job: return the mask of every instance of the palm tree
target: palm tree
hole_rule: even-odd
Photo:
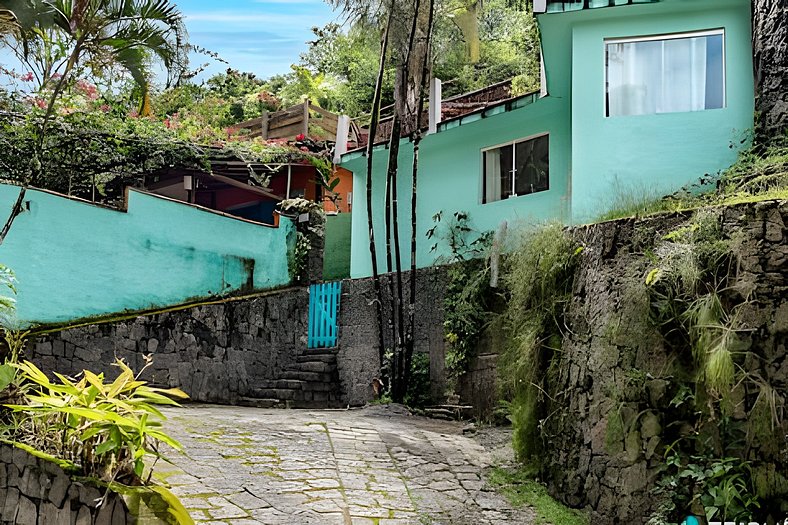
[[[38,123],[37,141],[31,156],[31,168],[9,217],[0,232],[0,245],[3,242],[15,218],[20,213],[27,186],[41,168],[40,157],[49,124],[54,114],[56,103],[66,87],[72,83],[76,72],[87,62],[92,68],[118,66],[126,70],[143,91],[142,111],[147,110],[150,60],[160,60],[169,73],[177,76],[185,70],[187,63],[186,54],[188,49],[182,15],[175,4],[167,0],[0,0],[0,20],[9,20],[3,27],[7,32],[2,41],[23,58],[36,51],[47,52],[46,39],[56,39],[63,52],[61,61],[49,68],[39,70],[41,87],[52,87],[44,116]]]

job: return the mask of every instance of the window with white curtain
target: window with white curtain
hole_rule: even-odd
[[[483,189],[482,202],[487,203],[501,200],[510,197],[544,191],[549,189],[549,137],[545,134],[534,138],[516,141],[492,148],[483,150]]]
[[[716,30],[698,33],[662,36],[650,38],[619,40],[606,40],[606,63],[607,87],[606,113],[609,117],[663,113],[698,111],[723,108],[725,104],[724,30]]]

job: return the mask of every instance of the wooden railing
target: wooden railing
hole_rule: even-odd
[[[249,137],[260,137],[265,140],[272,139],[292,138],[300,134],[308,136],[310,121],[332,135],[336,136],[339,116],[333,113],[311,104],[306,99],[303,103],[283,110],[271,113],[266,112],[260,117],[236,124],[232,128],[250,130]],[[311,117],[310,112],[317,113],[317,117]]]

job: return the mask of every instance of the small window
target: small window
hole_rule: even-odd
[[[494,148],[483,150],[483,191],[482,202],[487,203],[501,200],[510,197],[529,194],[549,189],[549,139],[547,134],[535,138],[514,142]]]
[[[699,111],[724,107],[724,31],[719,30],[689,35],[665,36],[651,39],[623,40],[606,40],[607,97],[606,113],[609,117],[663,113]]]

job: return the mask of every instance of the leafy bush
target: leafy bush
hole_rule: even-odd
[[[474,354],[481,335],[491,320],[490,303],[494,293],[489,284],[490,272],[488,264],[483,260],[474,260],[452,265],[448,271],[449,281],[444,301],[444,329],[445,339],[448,345],[446,353],[446,366],[450,374],[457,376],[467,371],[470,359]]]
[[[9,406],[18,416],[15,427],[9,428],[9,438],[77,465],[84,475],[108,482],[115,481],[133,485],[139,484],[144,468],[144,459],[148,454],[159,458],[158,445],[161,441],[180,451],[180,444],[161,430],[161,421],[165,418],[155,405],[178,405],[171,397],[183,399],[188,397],[178,389],[159,389],[146,386],[145,382],[136,379],[131,369],[119,359],[115,364],[122,371],[113,382],[105,384],[103,374],[96,375],[85,369],[81,381],[75,382],[59,374],[55,374],[59,381],[51,382],[45,374],[28,361],[13,365],[19,372],[18,380],[27,386],[26,404]]]
[[[422,408],[430,404],[432,400],[430,389],[431,384],[430,377],[430,353],[420,352],[414,354],[411,363],[411,373],[407,391],[404,401],[407,406],[418,408]]]

